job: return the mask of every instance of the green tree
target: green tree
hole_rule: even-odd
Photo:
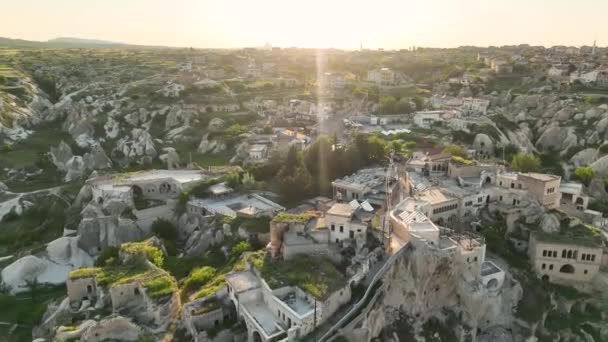
[[[107,265],[108,261],[116,261],[118,258],[119,248],[114,246],[109,246],[105,248],[104,248],[98,257],[95,262],[95,266],[99,267],[103,267]]]
[[[157,218],[152,224],[151,228],[152,232],[163,240],[174,241],[177,239],[178,235],[177,229],[175,225],[170,221],[162,218]]]
[[[595,177],[595,171],[590,167],[579,167],[575,170],[574,174],[575,178],[579,180],[586,186],[588,186],[593,178]]]
[[[404,114],[411,113],[413,110],[409,100],[405,98],[402,98],[397,102],[395,112],[397,114]]]
[[[539,172],[541,167],[541,162],[539,158],[532,154],[518,153],[512,158],[511,166],[514,170],[522,172]]]
[[[443,149],[443,152],[449,154],[453,156],[457,156],[466,159],[468,159],[468,154],[464,148],[462,146],[454,144],[450,144]]]
[[[245,252],[249,251],[252,249],[250,244],[249,243],[245,241],[241,241],[232,247],[231,251],[231,255],[234,257],[238,258],[239,256]]]
[[[387,114],[392,114],[396,113],[397,109],[397,101],[395,97],[391,96],[380,97],[380,107],[379,109],[380,113]]]
[[[508,160],[512,160],[513,156],[519,153],[519,147],[514,144],[510,143],[505,146],[504,147],[504,157],[505,161]],[[503,148],[496,148],[495,151],[496,157],[503,159]]]
[[[413,99],[413,103],[414,102],[416,107],[415,110],[422,110],[424,107],[424,102],[425,102],[423,98],[419,96],[415,96]]]

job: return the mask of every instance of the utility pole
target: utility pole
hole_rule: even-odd
[[[314,342],[318,341],[317,340],[316,332],[317,322],[317,300],[315,296],[314,301],[314,307],[313,326],[313,336]]]

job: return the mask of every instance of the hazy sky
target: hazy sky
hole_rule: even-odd
[[[525,43],[537,45],[591,45],[595,38],[601,46],[608,45],[608,0],[352,0],[128,0],[0,0],[0,36],[34,40],[45,40],[57,37],[76,37],[101,39],[138,44],[224,48],[229,47],[260,46],[269,41],[274,46],[329,47],[357,49],[361,41],[368,48],[402,48],[413,46],[453,47],[463,45],[501,45]]]

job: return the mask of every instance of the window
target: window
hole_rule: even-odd
[[[586,268],[584,271],[584,274],[588,274],[588,270]]]
[[[567,251],[565,250],[562,251],[562,256],[560,257],[565,258],[567,257]]]
[[[335,226],[333,223],[331,226],[331,231],[335,231]]]
[[[499,186],[502,186],[503,185],[502,181],[499,181]]]
[[[500,201],[504,200],[503,199],[503,197],[501,194],[499,197]]]
[[[350,230],[349,231],[349,236],[351,239],[354,238],[354,231]]]
[[[474,257],[474,261],[477,262],[478,261],[478,257],[476,257],[478,256]]]
[[[546,267],[546,264],[543,263],[541,267],[542,270],[543,268],[543,271]]]
[[[586,255],[587,254],[583,253],[581,255],[581,260],[584,260],[582,261],[586,260]]]
[[[338,228],[341,228],[338,230],[342,233],[344,229],[344,228],[342,225]]]
[[[547,250],[543,250],[542,254],[544,258],[545,257],[547,256]]]
[[[140,291],[138,287],[134,288],[134,293],[135,295],[139,295],[140,293]]]
[[[595,261],[595,255],[591,255],[591,261]]]
[[[516,188],[515,187],[514,183],[511,183],[510,187],[512,188]]]
[[[557,251],[553,251],[553,257],[556,258],[557,258]]]
[[[477,199],[477,202],[480,203],[483,201],[483,197],[482,199],[481,197]]]
[[[553,270],[553,265],[551,265],[553,264],[549,265],[549,270]]]

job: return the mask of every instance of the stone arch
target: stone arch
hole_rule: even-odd
[[[493,289],[497,287],[498,285],[498,280],[496,278],[492,278],[487,282],[486,287],[488,289]]]
[[[575,202],[576,202],[577,205],[583,205],[584,203],[584,201],[582,197],[578,197]]]
[[[448,226],[450,227],[454,227],[456,225],[457,221],[458,220],[456,215],[451,215],[448,219]]]
[[[132,192],[134,197],[139,196],[143,196],[143,190],[140,186],[136,185],[133,185],[131,188]]]
[[[491,184],[492,180],[490,176],[487,176],[485,180],[485,184]]]
[[[254,331],[252,337],[253,335],[253,342],[262,342],[262,339],[260,333],[258,331]]]
[[[560,273],[564,273],[571,274],[575,273],[575,270],[573,266],[569,264],[566,264],[562,266],[559,271]]]
[[[171,192],[172,187],[170,183],[164,182],[159,185],[159,193],[164,194]]]

